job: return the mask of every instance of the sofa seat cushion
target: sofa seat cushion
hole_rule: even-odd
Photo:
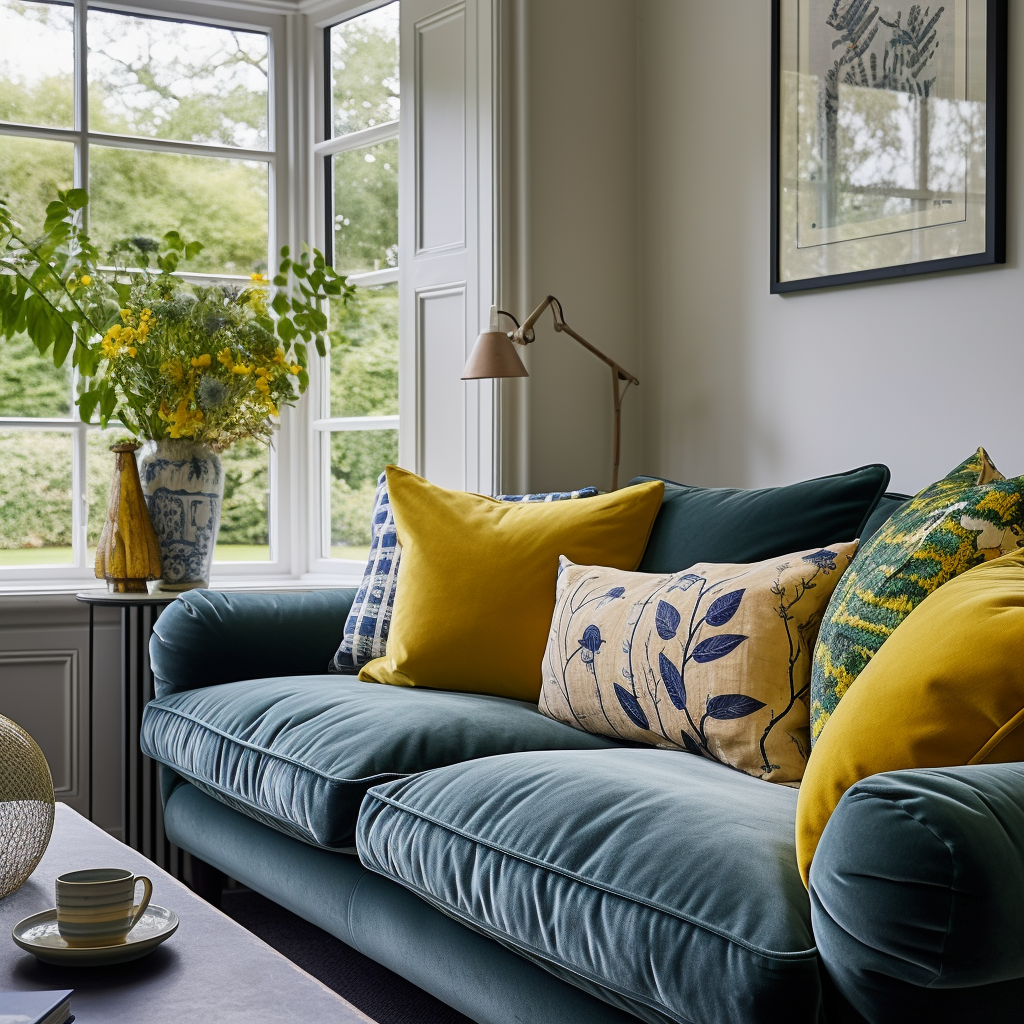
[[[683,752],[621,748],[595,751],[534,752],[487,758],[372,787],[364,801],[357,830],[357,849],[364,865],[408,887],[434,906],[538,962],[557,975],[647,1020],[723,1024],[739,1022],[813,1024],[820,1018],[821,993],[808,899],[797,870],[794,849],[796,793]]]
[[[538,749],[610,747],[613,741],[582,733],[542,716],[534,706],[505,698],[389,687],[331,675],[241,681],[170,694],[148,704],[144,714],[141,738],[144,753],[175,770],[205,792],[253,818],[307,842],[332,850],[351,848],[357,811],[367,789],[374,783],[491,754]]]

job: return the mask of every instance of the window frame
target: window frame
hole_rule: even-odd
[[[0,136],[69,142],[74,145],[74,187],[89,187],[90,145],[266,163],[268,172],[268,259],[272,268],[281,244],[295,244],[293,225],[299,220],[290,183],[302,177],[291,173],[288,157],[301,126],[301,112],[290,108],[295,68],[300,62],[291,43],[288,22],[297,16],[196,0],[142,0],[129,4],[99,0],[73,0],[74,22],[74,128],[50,128],[0,121]],[[267,148],[262,150],[90,131],[88,120],[88,56],[87,19],[90,9],[265,34],[268,41],[268,103]],[[285,407],[270,450],[268,520],[269,561],[214,562],[212,582],[261,578],[294,578],[303,571],[302,545],[291,540],[302,517],[297,515],[300,453],[295,451],[301,412]],[[81,422],[73,403],[67,418],[0,417],[0,430],[69,432],[73,434],[72,485],[73,562],[0,567],[0,588],[20,589],[32,583],[81,585],[96,578],[88,557],[87,436],[100,426]],[[249,281],[246,275],[181,273],[182,277],[200,282]]]
[[[317,55],[311,106],[312,145],[308,150],[311,167],[312,201],[309,205],[317,245],[331,262],[333,255],[333,183],[330,169],[332,156],[399,138],[401,118],[340,136],[333,135],[331,73],[331,28],[389,4],[396,0],[344,0],[319,9],[315,18],[309,18],[308,52]],[[333,433],[347,431],[397,429],[401,433],[400,416],[332,417],[330,407],[330,352],[326,358],[316,358],[311,363],[307,429],[310,494],[307,553],[310,578],[341,575],[361,578],[366,560],[341,559],[329,557],[331,535],[330,479],[330,444]],[[348,282],[362,288],[399,282],[400,267],[348,274]]]

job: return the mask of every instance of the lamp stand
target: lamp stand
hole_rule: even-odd
[[[565,321],[561,305],[558,299],[549,295],[520,326],[512,315],[504,311],[499,311],[517,323],[517,330],[507,336],[515,343],[524,346],[536,341],[534,326],[546,309],[551,306],[555,332],[567,334],[611,368],[613,389],[614,419],[613,457],[611,489],[617,490],[621,450],[621,416],[622,398],[630,385],[639,385],[639,380],[573,330]],[[620,388],[620,382],[625,382],[625,387]]]

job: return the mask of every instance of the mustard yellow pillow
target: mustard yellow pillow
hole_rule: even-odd
[[[1024,551],[1019,550],[971,569],[946,583],[920,603],[889,636],[832,713],[811,753],[798,799],[796,834],[797,857],[804,883],[823,830],[843,794],[858,781],[873,774],[896,770],[1024,761],[1024,672]]]
[[[392,510],[402,550],[402,564],[385,657],[363,666],[359,679],[392,684],[484,693],[536,702],[541,686],[541,663],[554,606],[559,556],[565,555],[574,561],[632,570],[639,564],[662,499],[663,483],[650,482],[580,501],[515,505],[474,494],[443,489],[407,471],[389,465],[386,472]]]

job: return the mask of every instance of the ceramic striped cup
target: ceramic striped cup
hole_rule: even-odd
[[[128,933],[141,918],[148,906],[152,895],[152,882],[144,876],[135,876],[126,869],[103,868],[73,871],[59,876],[56,881],[57,922],[60,935],[71,946],[81,947],[113,945],[124,942]],[[135,892],[138,882],[144,885],[143,897],[139,904],[134,905]]]

